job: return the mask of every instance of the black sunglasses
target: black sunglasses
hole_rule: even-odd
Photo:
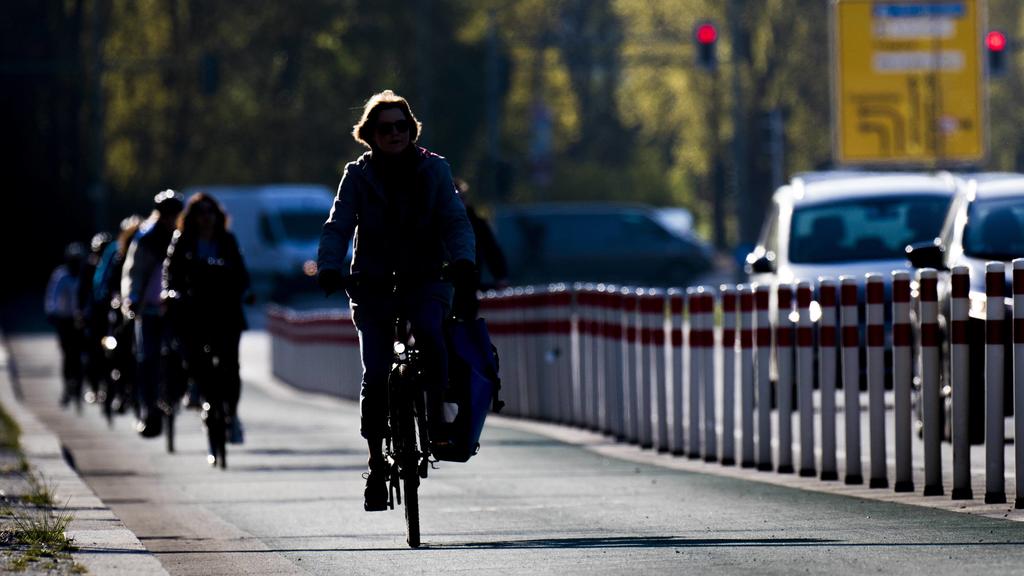
[[[407,120],[400,120],[393,122],[377,122],[375,129],[378,134],[382,136],[390,135],[392,131],[403,134],[409,131],[410,127],[410,122]]]

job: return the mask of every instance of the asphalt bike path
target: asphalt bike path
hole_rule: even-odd
[[[760,573],[1012,574],[1024,567],[1024,523],[788,487],[667,467],[661,461],[679,460],[612,444],[597,434],[551,433],[552,427],[495,418],[487,423],[481,453],[466,464],[442,463],[420,487],[423,548],[412,551],[405,546],[402,511],[367,513],[361,509],[365,447],[359,436],[357,403],[294,391],[270,376],[268,336],[259,331],[246,333],[242,340],[243,397],[239,412],[247,430],[245,445],[229,446],[226,472],[207,466],[205,436],[197,412],[183,411],[179,418],[176,454],[167,454],[163,439],[145,440],[130,431],[131,419],[124,415],[109,429],[97,406],[86,406],[82,415],[59,408],[59,357],[55,338],[49,335],[12,337],[12,351],[19,364],[26,404],[58,435],[84,481],[171,574],[378,574],[382,573],[573,574]]]

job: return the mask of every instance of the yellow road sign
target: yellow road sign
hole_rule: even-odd
[[[931,167],[979,162],[985,155],[986,140],[985,95],[981,58],[981,40],[985,0],[938,0],[929,2],[909,0],[833,0],[833,121],[834,155],[839,164],[893,164]]]

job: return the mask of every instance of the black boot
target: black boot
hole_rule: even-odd
[[[370,457],[368,463],[368,472],[363,474],[366,480],[364,492],[364,511],[382,511],[388,509],[389,497],[389,491],[387,481],[388,467],[381,451],[382,440],[369,440]]]

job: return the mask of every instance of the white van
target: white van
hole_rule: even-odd
[[[211,195],[223,205],[230,219],[230,228],[237,238],[252,279],[254,293],[264,298],[292,289],[315,288],[316,258],[321,229],[328,216],[333,203],[334,194],[327,186],[316,184],[266,184],[262,185],[237,185],[193,186],[184,191],[187,197],[201,190]]]

